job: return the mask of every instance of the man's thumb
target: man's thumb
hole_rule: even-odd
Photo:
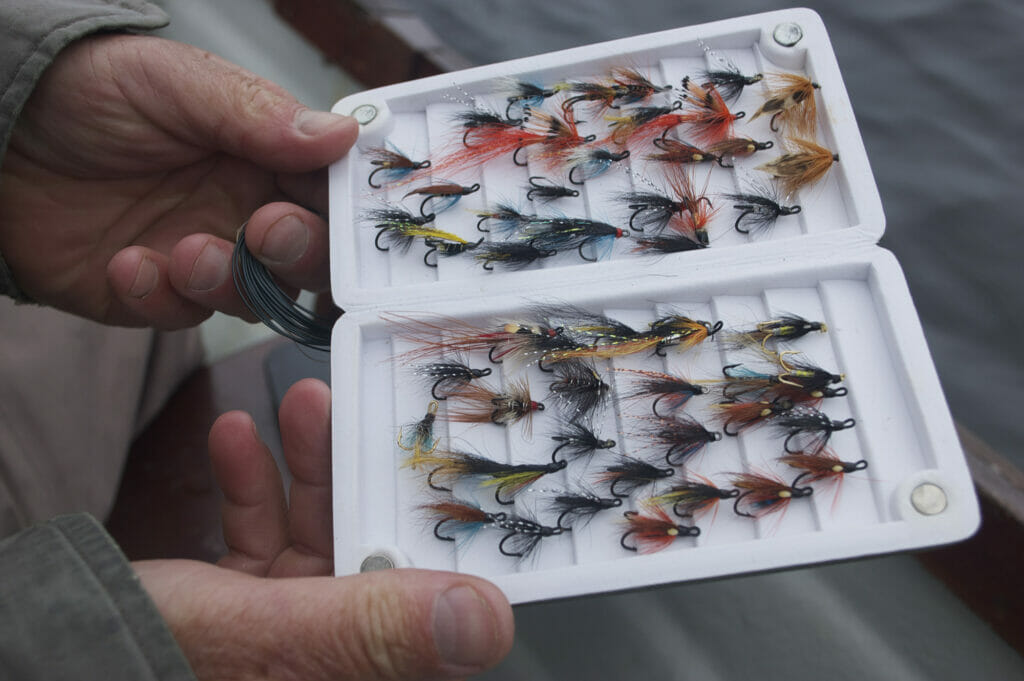
[[[197,145],[249,160],[272,170],[282,172],[305,172],[322,167],[340,158],[350,149],[358,134],[358,126],[353,118],[308,109],[282,88],[222,58],[189,45],[167,40],[127,37],[117,44],[118,49],[133,50],[135,60],[146,62],[121,77],[146,81],[125,89],[129,94],[142,93],[132,102],[166,130]]]
[[[405,569],[381,571],[341,578],[261,579],[197,563],[157,561],[135,566],[200,679],[230,677],[258,679],[300,678],[312,681],[427,679],[462,678],[494,666],[507,654],[513,641],[513,617],[506,598],[493,584],[477,578],[452,573]],[[165,572],[177,585],[176,589],[161,585],[163,565],[176,565]],[[193,573],[182,581],[182,572]]]

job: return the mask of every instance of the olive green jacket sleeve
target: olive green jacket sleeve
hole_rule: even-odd
[[[154,29],[168,24],[167,15],[152,3],[136,0],[3,0],[0,4],[0,113],[0,167],[3,161],[16,120],[41,75],[60,51],[71,42],[92,33],[104,31]],[[11,278],[9,270],[0,253],[0,293],[22,301],[26,300]]]
[[[186,659],[123,555],[99,523],[86,513],[60,517],[0,541],[0,677],[14,680],[67,681],[196,681]]]

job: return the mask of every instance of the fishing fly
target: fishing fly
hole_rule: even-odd
[[[733,136],[733,123],[745,116],[744,112],[732,113],[722,96],[714,85],[710,83],[706,86],[699,85],[689,77],[685,77],[682,82],[681,98],[689,107],[683,113],[684,121],[690,125],[693,137],[700,143],[707,145],[716,143]]]
[[[607,223],[581,218],[557,217],[531,221],[520,229],[519,238],[529,242],[539,249],[557,251],[571,249],[575,249],[584,261],[594,262],[605,257],[610,253],[614,240],[628,236],[623,230]],[[592,258],[583,252],[586,246],[593,246],[595,254]]]
[[[539,200],[546,203],[560,198],[579,197],[579,191],[568,187],[556,184],[550,180],[542,176],[532,176],[528,179],[529,185],[526,195],[528,201]]]
[[[480,189],[479,182],[469,186],[463,186],[456,183],[446,182],[438,183],[414,189],[406,194],[403,199],[414,195],[423,197],[419,209],[422,216],[427,217],[426,208],[429,202],[433,209],[429,215],[442,212],[453,206],[464,196],[474,193]]]
[[[506,119],[512,119],[511,111],[513,107],[518,106],[522,114],[531,109],[542,105],[545,100],[555,95],[566,88],[564,84],[557,84],[553,87],[547,88],[525,81],[512,78],[501,79],[501,86],[499,90],[507,94],[506,98],[507,104],[505,113]]]
[[[431,468],[426,479],[428,486],[432,489],[444,492],[451,492],[454,485],[464,480],[474,480],[482,487],[495,487],[494,498],[499,504],[510,505],[517,493],[545,475],[564,469],[567,465],[565,461],[558,461],[547,464],[504,464],[473,453],[454,450],[448,451],[436,451],[430,454],[423,453],[416,465]]]
[[[619,162],[629,157],[630,151],[613,152],[604,148],[580,147],[569,152],[566,158],[566,165],[569,169],[568,176],[570,184],[581,185],[587,181],[601,175],[607,171],[613,163]]]
[[[722,500],[736,498],[741,492],[735,488],[725,489],[717,487],[710,479],[695,473],[690,473],[693,478],[684,478],[682,482],[676,484],[650,499],[650,503],[665,506],[671,505],[675,515],[681,518],[695,518],[712,511],[717,514],[718,503]]]
[[[763,80],[763,74],[757,73],[749,76],[742,74],[739,68],[724,56],[706,48],[706,52],[715,63],[715,67],[705,70],[700,74],[699,79],[706,89],[710,84],[719,92],[724,100],[732,102],[738,99],[744,87],[755,84]]]
[[[842,461],[833,451],[827,448],[823,448],[817,453],[808,453],[800,452],[792,453],[779,457],[779,461],[802,472],[795,478],[792,484],[794,487],[802,481],[812,484],[822,482],[829,484],[836,484],[841,482],[845,474],[851,473],[866,469],[868,465],[867,461],[862,459],[855,462]]]
[[[657,446],[664,448],[666,463],[672,466],[679,466],[705,447],[709,443],[721,440],[721,433],[707,430],[695,419],[686,415],[676,415],[671,417],[659,417],[654,419],[641,417],[645,425],[643,435]]]
[[[496,520],[494,526],[508,532],[499,542],[499,551],[506,556],[518,558],[524,558],[530,555],[544,538],[559,535],[566,531],[566,528],[545,526],[529,518],[509,514],[507,517]]]
[[[809,486],[796,487],[788,484],[776,475],[762,472],[751,472],[747,473],[732,473],[731,484],[740,491],[734,503],[734,510],[737,515],[752,518],[760,518],[767,515],[785,510],[793,499],[808,497],[813,494],[813,488]]]
[[[752,179],[748,179],[750,190],[724,195],[724,199],[734,202],[733,208],[740,212],[734,224],[736,231],[742,234],[759,233],[768,233],[780,217],[799,214],[802,208],[798,205],[784,206],[777,190]]]
[[[603,473],[599,474],[596,481],[609,483],[609,492],[616,497],[627,497],[640,488],[654,483],[659,480],[671,477],[675,474],[675,469],[670,467],[661,468],[640,459],[626,456],[621,456],[618,463],[605,468]]]
[[[620,67],[611,69],[610,80],[600,81],[570,81],[562,85],[570,95],[562,104],[563,110],[571,111],[576,104],[584,102],[596,105],[602,111],[608,108],[616,109],[625,104],[631,104],[646,100],[655,94],[672,90],[672,85],[657,86],[635,69]]]
[[[456,392],[474,379],[489,376],[492,372],[491,368],[473,369],[463,362],[455,360],[448,360],[419,365],[413,369],[414,373],[424,377],[433,382],[431,388],[431,394],[434,399],[442,401],[447,400],[448,396]]]
[[[559,328],[564,337],[577,344],[595,343],[605,340],[621,340],[635,337],[638,333],[630,326],[606,315],[592,312],[574,305],[559,303],[533,306],[531,315],[546,327]]]
[[[611,130],[603,142],[623,146],[634,144],[656,138],[665,139],[669,131],[689,120],[689,115],[681,112],[684,103],[678,99],[671,107],[637,107],[615,116],[604,116]]]
[[[780,132],[780,123],[788,127],[790,132],[800,137],[809,138],[814,137],[816,130],[817,115],[814,90],[820,89],[820,85],[805,76],[789,73],[773,73],[768,75],[766,100],[750,119],[753,120],[763,115],[771,115],[770,127],[773,132]]]
[[[403,434],[404,428],[400,428],[397,438],[397,446],[404,451],[411,452],[411,457],[402,465],[415,469],[422,461],[423,457],[434,453],[438,445],[438,440],[434,437],[433,429],[439,404],[437,401],[431,401],[428,406],[426,414]]]
[[[671,192],[670,196],[651,191],[629,192],[619,195],[618,199],[627,203],[628,208],[633,211],[629,221],[630,230],[658,234],[675,221],[681,220],[684,212],[695,213],[705,209],[714,210],[711,202],[705,194],[706,190],[698,192],[695,188],[692,174],[678,167],[674,172],[669,172],[666,179]],[[684,223],[682,230],[688,229]],[[678,230],[678,225],[672,225]],[[701,207],[702,202],[706,207]]]
[[[788,454],[803,453],[817,454],[822,451],[828,443],[833,433],[853,427],[856,423],[855,419],[849,418],[842,421],[832,419],[825,414],[811,407],[804,406],[795,409],[790,413],[777,416],[772,425],[784,435],[784,449]]]
[[[590,362],[583,360],[572,360],[560,363],[554,369],[554,379],[549,386],[550,392],[563,414],[571,421],[587,416],[604,407],[611,387],[602,379]]]
[[[427,251],[424,253],[423,262],[429,267],[437,267],[437,257],[450,257],[462,254],[466,252],[474,250],[483,243],[483,236],[475,242],[466,241],[461,239],[454,241],[442,238],[428,237],[424,237],[424,243],[427,247]],[[429,257],[434,254],[434,258]]]
[[[564,420],[560,424],[556,435],[551,436],[551,440],[558,443],[552,452],[552,461],[559,461],[558,456],[561,451],[565,460],[575,460],[585,457],[589,457],[597,451],[610,449],[616,447],[616,441],[612,439],[603,439],[594,433],[591,424],[580,420]]]
[[[725,335],[725,342],[734,348],[754,347],[758,348],[767,355],[778,354],[768,349],[768,344],[796,340],[812,332],[827,332],[828,328],[824,322],[807,320],[801,316],[793,314],[781,314],[771,319],[756,323],[754,327],[730,332]]]
[[[552,513],[558,513],[557,526],[567,530],[573,528],[586,526],[599,512],[621,506],[623,500],[618,497],[601,497],[594,493],[587,490],[583,490],[576,492],[566,491],[556,495],[550,500],[549,508]]]
[[[688,143],[670,138],[657,138],[652,141],[658,151],[646,154],[643,159],[673,165],[683,165],[716,161],[717,157],[710,153]]]
[[[706,151],[715,156],[720,167],[727,168],[732,168],[735,164],[725,164],[724,158],[746,157],[763,150],[771,149],[774,145],[771,140],[760,142],[744,137],[731,137],[707,146]]]
[[[478,231],[485,232],[492,231],[483,227],[485,222],[489,223],[498,234],[507,235],[515,232],[535,218],[535,215],[522,213],[510,204],[501,202],[488,209],[475,212],[478,219],[477,226]]]
[[[368,178],[368,183],[371,188],[380,189],[383,184],[374,184],[374,177],[379,174],[384,184],[390,184],[409,177],[414,171],[428,168],[432,165],[430,160],[414,161],[399,151],[382,147],[374,147],[366,151],[365,155],[374,167]]]
[[[723,432],[728,436],[737,436],[742,432],[764,424],[769,420],[791,411],[795,406],[792,399],[781,397],[772,400],[742,401],[728,401],[718,403],[712,406],[714,410],[713,419],[722,426]]]
[[[556,348],[543,353],[543,362],[554,363],[576,358],[594,357],[604,359],[628,355],[650,350],[659,356],[665,356],[665,348],[676,346],[683,350],[692,348],[715,334],[722,326],[722,322],[717,322],[713,325],[708,322],[693,320],[683,315],[669,314],[651,323],[647,331],[620,336],[601,336],[589,344],[582,343],[563,348]]]
[[[722,390],[723,395],[727,400],[749,399],[753,398],[762,401],[773,401],[777,399],[785,399],[797,404],[805,404],[816,406],[822,399],[845,396],[848,392],[845,387],[833,388],[831,386],[844,380],[842,374],[834,374],[805,361],[788,363],[782,367],[783,373],[773,374],[754,370],[739,364],[733,364],[722,367],[726,380]]]
[[[632,378],[632,391],[624,395],[622,399],[633,400],[654,398],[651,407],[654,416],[661,418],[672,415],[680,409],[694,396],[708,393],[707,387],[690,382],[685,378],[677,375],[652,371],[628,369],[616,369],[615,371],[627,374]],[[659,412],[659,404],[663,404],[663,411]]]
[[[506,531],[506,535],[499,541],[499,551],[505,556],[521,558],[529,555],[543,538],[561,534],[566,528],[544,526],[530,519],[503,512],[490,513],[470,502],[451,498],[427,504],[420,507],[432,520],[436,520],[433,531],[435,537],[444,541],[456,541],[460,539],[464,543],[471,539],[483,528],[493,528]]]
[[[560,118],[538,110],[528,110],[523,119],[509,120],[493,113],[475,110],[461,113],[455,118],[463,126],[462,147],[454,150],[438,162],[434,168],[438,172],[467,169],[478,166],[507,154],[511,154],[515,165],[524,166],[528,164],[519,155],[525,148],[538,147],[537,158],[552,167],[557,167],[572,148],[594,141],[596,136],[580,136],[574,117],[570,114]]]
[[[839,162],[839,155],[809,140],[797,138],[788,138],[785,145],[789,151],[773,160],[755,167],[773,176],[787,196],[791,196],[802,188],[818,181],[827,174],[834,162]]]
[[[670,314],[650,323],[647,336],[658,339],[654,349],[655,354],[665,357],[664,349],[668,347],[678,347],[683,350],[689,349],[714,336],[723,327],[723,322],[719,321],[713,324],[705,321],[694,320],[686,316],[677,314]]]
[[[661,234],[635,237],[633,252],[663,255],[702,249],[707,247],[698,241],[683,234]]]
[[[710,180],[710,173],[705,180],[703,188],[698,191],[690,170],[677,166],[668,171],[666,178],[673,191],[690,208],[686,212],[678,213],[670,219],[668,226],[676,232],[692,237],[705,247],[709,245],[709,238],[707,227],[712,218],[717,212],[710,200],[706,198],[707,187]]]
[[[688,209],[684,202],[652,191],[635,191],[620,194],[617,199],[626,203],[628,208],[633,211],[629,220],[629,226],[632,231],[657,234],[664,230],[670,219],[676,214]]]
[[[625,530],[620,539],[620,544],[624,549],[645,554],[653,553],[665,549],[677,539],[683,537],[696,537],[700,535],[700,527],[676,524],[663,509],[656,505],[645,505],[645,512],[627,511],[623,514]]]
[[[534,412],[544,410],[544,404],[531,399],[528,383],[526,379],[509,381],[505,390],[498,390],[483,382],[467,383],[447,396],[457,403],[447,409],[446,418],[455,422],[484,423],[489,422],[498,425],[507,426],[522,421],[525,434],[529,437],[532,432],[532,419]]]
[[[505,520],[508,515],[504,512],[491,513],[483,510],[473,502],[452,498],[436,501],[420,506],[421,511],[425,512],[431,520],[436,520],[433,529],[433,533],[436,538],[443,541],[455,541],[460,540],[464,544],[474,537],[479,530],[485,527],[496,526],[497,522]]]
[[[532,264],[537,260],[555,255],[558,251],[538,248],[531,243],[509,242],[492,242],[483,244],[474,252],[474,257],[482,266],[484,270],[492,271],[496,262],[508,270],[521,270]]]

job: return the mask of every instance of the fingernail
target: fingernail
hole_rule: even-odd
[[[148,295],[156,288],[159,278],[159,271],[157,266],[151,259],[144,257],[140,263],[134,280],[128,292],[129,295],[136,298],[143,298]]]
[[[317,136],[325,133],[345,121],[349,117],[327,112],[305,109],[297,114],[294,120],[294,124],[297,129],[304,134],[311,136]]]
[[[281,218],[271,226],[263,241],[260,251],[260,259],[271,263],[284,265],[296,262],[305,252],[308,245],[309,232],[304,224],[297,216],[290,214]]]
[[[495,652],[495,635],[497,624],[489,603],[471,587],[462,585],[450,588],[438,597],[433,610],[433,629],[435,645],[442,660],[451,665],[466,667],[482,667],[492,663]]]
[[[222,284],[228,276],[228,263],[226,258],[222,256],[215,246],[211,243],[207,243],[200,252],[194,263],[187,285],[188,289],[199,292],[203,292],[213,290]]]

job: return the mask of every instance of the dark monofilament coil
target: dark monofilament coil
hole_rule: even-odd
[[[329,351],[334,319],[322,316],[300,304],[280,288],[273,276],[251,253],[245,243],[245,224],[239,231],[232,258],[232,273],[235,287],[247,308],[262,322],[277,333],[304,346],[317,350]]]

